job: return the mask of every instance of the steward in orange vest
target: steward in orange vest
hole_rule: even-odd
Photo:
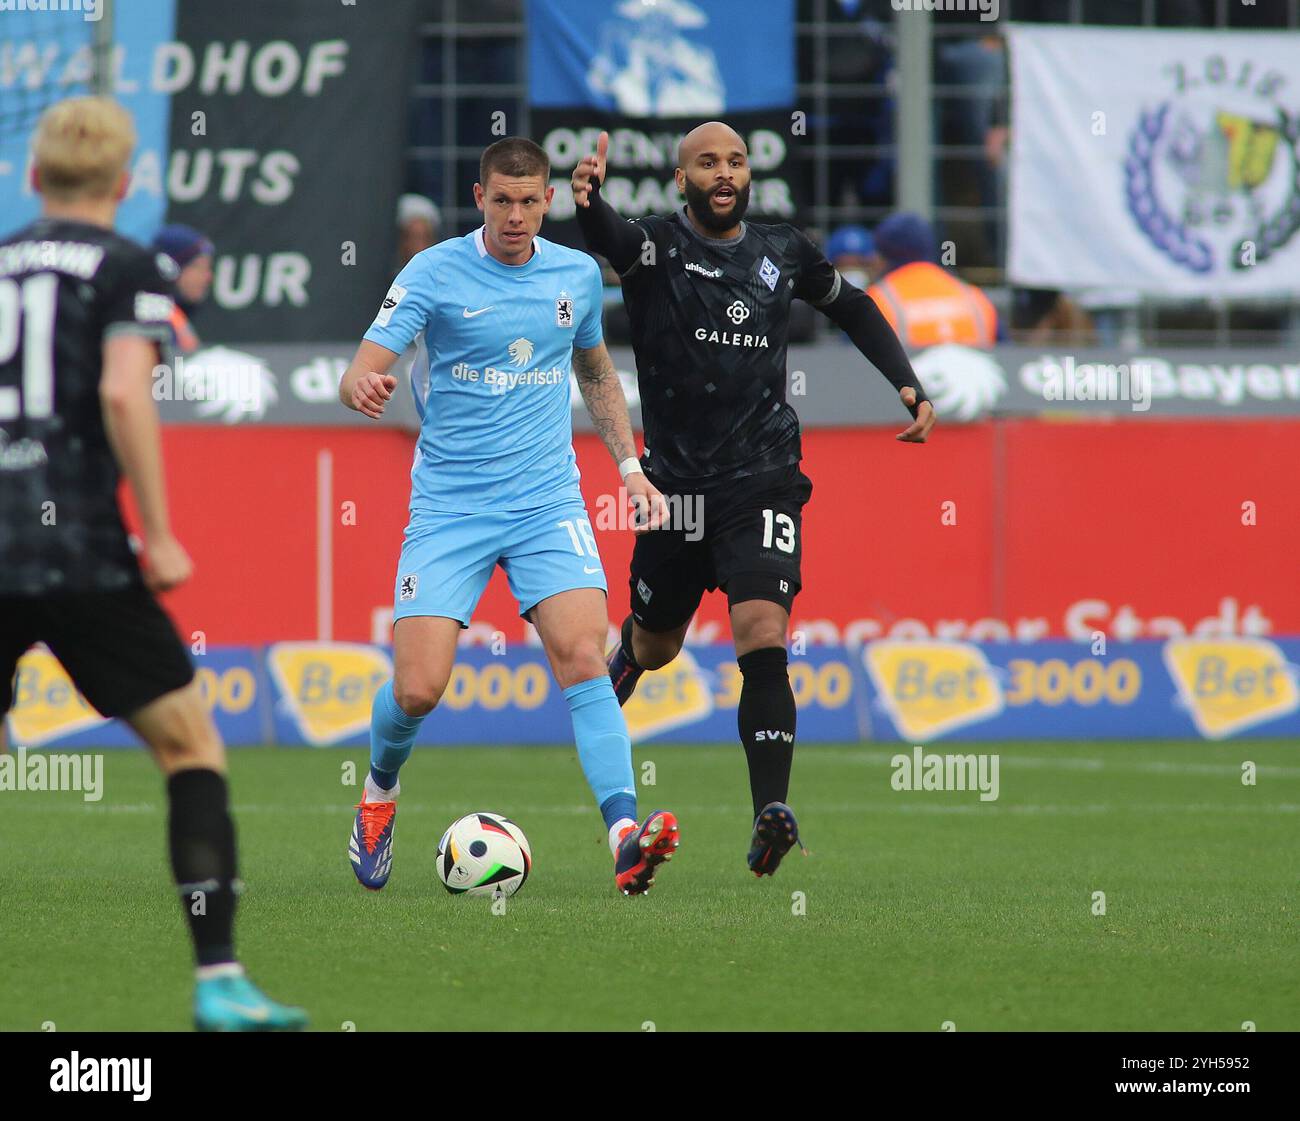
[[[867,290],[907,350],[917,350],[946,342],[981,348],[992,348],[997,338],[997,313],[992,303],[979,289],[958,279],[935,263],[935,239],[929,224],[915,214],[897,213],[884,220],[875,232],[875,250],[885,274]]]

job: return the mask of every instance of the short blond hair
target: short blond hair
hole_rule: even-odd
[[[107,198],[115,193],[137,140],[131,115],[118,103],[107,97],[80,97],[61,101],[42,113],[33,142],[33,153],[40,194],[65,201],[81,197]]]

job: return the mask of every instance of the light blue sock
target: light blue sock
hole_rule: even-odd
[[[602,812],[607,828],[626,815],[635,820],[635,793],[630,740],[625,722],[609,677],[602,676],[573,685],[563,691],[570,710],[579,759],[589,785]]]
[[[424,718],[408,715],[396,703],[391,679],[383,685],[376,694],[372,707],[371,732],[371,774],[377,785],[387,791],[396,784],[400,768],[410,756],[415,736]]]

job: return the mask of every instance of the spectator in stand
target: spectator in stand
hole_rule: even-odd
[[[399,271],[417,254],[440,241],[441,215],[438,206],[427,197],[416,194],[405,194],[400,197],[398,204],[397,222],[398,230],[398,252],[397,267]]]
[[[846,280],[865,291],[871,283],[870,272],[871,261],[874,250],[874,241],[869,230],[860,225],[845,225],[835,229],[827,240],[825,249],[827,258]]]
[[[991,348],[999,337],[998,315],[992,303],[977,287],[967,284],[937,264],[937,242],[931,225],[919,215],[899,212],[888,216],[875,230],[871,272],[877,281],[867,290],[906,348],[915,350],[943,343],[955,343],[973,347]]]
[[[173,279],[176,296],[176,306],[173,312],[172,323],[178,352],[184,355],[193,354],[201,343],[190,321],[207,297],[213,280],[214,245],[208,237],[194,228],[179,223],[161,227],[155,236],[152,245],[154,249],[170,258],[176,266],[177,274]]]
[[[1052,289],[1013,288],[1011,307],[1011,339],[1022,346],[1088,346],[1097,344],[1097,333],[1090,315],[1065,293]]]

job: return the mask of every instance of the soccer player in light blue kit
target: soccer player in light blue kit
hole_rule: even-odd
[[[343,404],[377,419],[398,384],[389,368],[418,335],[425,347],[411,374],[422,425],[413,464],[410,512],[395,583],[394,679],[378,691],[372,708],[371,765],[349,843],[349,858],[359,882],[371,889],[383,888],[391,872],[399,769],[410,754],[417,729],[448,686],[458,640],[498,562],[504,568],[521,614],[535,625],[569,708],[581,765],[609,830],[617,886],[625,895],[643,894],[680,841],[675,815],[656,810],[638,825],[630,741],[603,656],[608,627],[605,578],[581,492],[572,441],[568,378],[572,367],[591,417],[618,467],[636,514],[637,533],[657,527],[668,515],[663,498],[641,472],[622,388],[601,336],[601,273],[591,256],[536,237],[553,196],[546,153],[529,139],[506,138],[485,149],[473,193],[485,225],[468,236],[443,242],[416,255],[398,275],[339,386]]]

